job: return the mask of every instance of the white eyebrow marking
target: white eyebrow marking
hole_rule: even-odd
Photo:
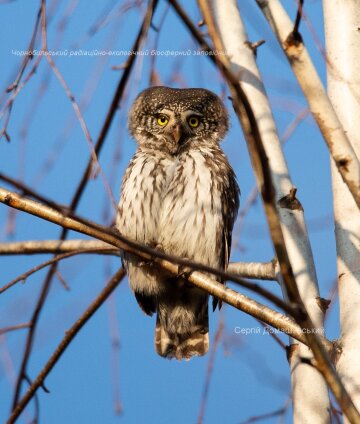
[[[160,112],[157,113],[162,113],[170,115],[173,115],[174,113],[174,111],[164,108],[158,111]]]
[[[186,111],[181,114],[186,117],[184,118],[190,117],[188,116],[195,115],[201,117],[203,116],[203,114],[197,111],[189,110]]]

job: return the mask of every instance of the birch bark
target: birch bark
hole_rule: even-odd
[[[261,9],[278,39],[287,57],[302,90],[305,95],[314,118],[316,121],[331,154],[336,163],[339,172],[352,194],[360,210],[360,164],[346,133],[343,129],[339,119],[326,93],[319,76],[301,39],[294,37],[293,31],[294,25],[279,1],[280,0],[256,0]],[[341,31],[337,36],[342,39]],[[359,8],[359,2],[355,0],[358,5]]]
[[[212,7],[219,34],[230,60],[234,74],[239,76],[239,80],[245,93],[249,99],[257,121],[271,170],[282,228],[288,253],[302,299],[315,326],[321,331],[323,327],[323,312],[319,306],[319,294],[316,273],[302,208],[300,203],[295,196],[296,191],[293,186],[284,156],[276,127],[268,100],[256,62],[253,50],[249,46],[247,35],[235,0],[224,2],[220,0],[212,0]],[[321,375],[313,368],[300,362],[300,357],[312,357],[309,349],[304,345],[295,344],[292,339],[288,354],[291,370],[291,377],[293,396],[294,423],[328,423],[330,419],[329,412],[329,399],[326,385]]]
[[[355,405],[360,409],[360,362],[359,358],[360,346],[360,212],[347,187],[343,182],[337,171],[336,167],[332,161],[332,177],[337,257],[338,281],[340,309],[341,342],[343,351],[337,362],[337,369]],[[323,0],[326,38],[328,91],[331,101],[356,154],[360,159],[360,0],[355,0]]]

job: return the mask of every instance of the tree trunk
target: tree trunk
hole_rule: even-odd
[[[304,218],[303,210],[300,203],[296,198],[294,189],[283,153],[277,130],[259,70],[256,64],[254,53],[249,44],[244,26],[235,0],[224,2],[220,0],[212,0],[212,7],[219,33],[232,65],[234,74],[239,75],[239,79],[243,89],[249,99],[256,117],[271,171],[276,194],[279,215],[287,249],[300,294],[308,312],[315,326],[322,332],[323,326],[323,312],[319,306],[319,294],[316,273]],[[324,380],[318,371],[300,361],[300,357],[311,358],[311,353],[307,346],[291,341],[288,358],[290,363],[293,398],[294,424],[310,423],[325,424],[330,421],[328,391]]]
[[[339,175],[338,171],[332,161],[332,177],[336,242],[341,335],[342,352],[337,363],[337,369],[355,405],[360,409],[360,362],[359,358],[360,346],[360,212],[346,186]],[[328,92],[331,100],[356,154],[360,159],[360,4],[360,0],[323,0],[326,40]]]

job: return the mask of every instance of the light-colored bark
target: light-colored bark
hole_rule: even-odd
[[[264,263],[248,262],[249,263],[239,262],[230,262],[227,268],[227,272],[247,278],[251,278],[263,280],[277,280],[278,265],[276,260],[272,260],[274,261]]]
[[[360,213],[348,189],[339,176],[335,166],[332,161],[332,176],[337,256],[338,282],[340,309],[341,344],[343,349],[337,363],[337,369],[355,405],[360,409],[360,281]],[[360,19],[360,0],[323,0],[326,38],[328,93],[336,111],[358,157],[360,157]]]
[[[295,194],[269,103],[255,59],[253,51],[249,46],[246,32],[235,0],[229,0],[225,2],[218,0],[212,0],[212,6],[220,37],[231,62],[233,73],[238,76],[242,87],[250,102],[256,118],[263,143],[269,162],[272,176],[281,224],[286,246],[301,297],[315,327],[321,331],[323,327],[323,313],[318,304],[319,295],[315,268],[311,248],[309,242],[302,208]],[[294,423],[329,423],[329,401],[326,384],[321,375],[313,368],[300,362],[300,357],[313,357],[306,345],[300,345],[297,349],[292,348],[290,358],[291,375],[294,406]]]
[[[66,240],[62,241],[56,240],[32,240],[34,241],[11,242],[0,243],[0,256],[5,255],[27,255],[53,253],[53,254],[66,253],[81,251],[80,253],[93,254],[105,254],[121,256],[120,250],[109,244],[95,240]],[[245,278],[249,278],[263,280],[276,280],[277,266],[277,260],[269,262],[232,262],[228,264],[227,272]]]
[[[256,0],[277,37],[288,59],[301,88],[308,102],[311,111],[320,129],[338,169],[344,181],[348,187],[359,209],[360,207],[360,166],[359,161],[350,142],[328,97],[318,74],[303,43],[291,36],[294,25],[279,1],[280,0]],[[342,38],[341,32],[337,37]],[[356,2],[358,8],[360,2]]]
[[[94,253],[109,254],[116,254],[120,255],[120,251],[118,249],[114,249],[113,245],[96,240],[26,240],[28,241],[8,242],[0,243],[0,255],[28,255],[54,253],[52,254],[66,253],[86,249],[93,249]]]
[[[124,250],[129,251],[147,260],[151,260],[174,275],[179,275],[180,272],[184,272],[184,268],[166,259],[161,258],[160,252],[158,252],[159,256],[155,255],[156,251],[149,248],[145,248],[141,250],[133,246],[138,243],[132,242],[124,242],[125,238],[118,235],[107,228],[94,223],[89,222],[83,219],[80,221],[73,217],[66,216],[61,212],[29,199],[24,198],[17,194],[7,190],[0,188],[0,202],[9,206],[36,216],[54,223],[70,230],[76,231],[98,239],[111,245]],[[196,286],[226,303],[286,333],[291,335],[300,342],[306,343],[306,338],[303,330],[296,324],[294,320],[248,297],[229,288],[202,273],[198,271],[193,271],[188,275],[188,280]],[[331,343],[323,337],[320,337],[322,345],[326,350],[331,351],[333,347]],[[153,254],[145,253],[150,251],[154,252]]]

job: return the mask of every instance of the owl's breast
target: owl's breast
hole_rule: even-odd
[[[123,181],[116,224],[121,234],[145,244],[157,243],[159,223],[163,194],[174,171],[174,161],[165,156],[153,156],[146,153],[138,152],[130,163],[125,174]]]
[[[164,196],[159,226],[159,240],[165,252],[208,264],[215,267],[219,266],[219,244],[222,240],[223,222],[221,199],[222,184],[216,173],[216,169],[210,167],[201,151],[187,152],[177,163],[173,177]]]

